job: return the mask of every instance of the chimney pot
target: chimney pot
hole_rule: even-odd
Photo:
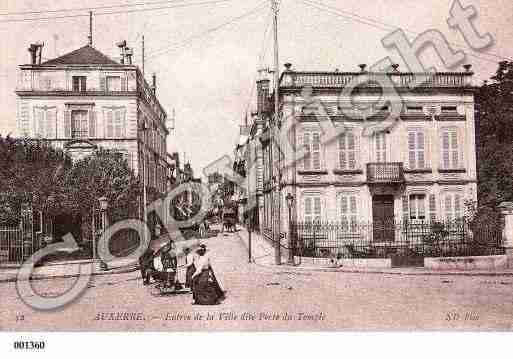
[[[286,71],[291,71],[292,65],[292,64],[288,62],[284,64],[284,65],[286,69]]]
[[[365,64],[359,64],[358,66],[360,67],[361,71],[361,72],[365,72],[365,69],[367,65]]]
[[[470,72],[470,71],[472,67],[472,65],[470,64],[467,64],[463,65],[463,67],[464,68],[466,72]]]

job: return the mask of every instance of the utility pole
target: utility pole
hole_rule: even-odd
[[[142,73],[144,79],[145,77],[145,37],[146,36],[142,35]]]
[[[91,10],[89,13],[89,29],[88,43],[92,48],[93,42],[93,13]]]
[[[273,200],[273,207],[278,211],[273,216],[273,239],[275,246],[275,264],[280,266],[281,262],[281,210],[280,206],[281,202],[280,193],[281,180],[279,164],[280,152],[279,144],[275,152],[275,132],[278,128],[279,108],[279,63],[278,40],[278,24],[279,0],[271,0],[272,4],[272,9],[274,13],[273,20],[274,46],[274,118],[271,127],[271,139],[270,143],[271,147],[271,170],[274,166],[274,162],[277,161],[278,165],[278,169],[276,172],[272,170],[273,186],[272,194]],[[274,158],[276,153],[277,159]]]

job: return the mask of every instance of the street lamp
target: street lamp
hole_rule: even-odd
[[[102,234],[106,232],[105,231],[107,226],[107,212],[106,212],[108,208],[108,199],[105,197],[99,197],[98,200],[100,204],[100,208],[102,216]],[[100,258],[100,268],[103,270],[107,270],[108,268],[107,264]],[[95,252],[95,248],[93,248],[93,256]]]
[[[294,262],[294,257],[293,244],[294,242],[292,236],[292,214],[291,212],[294,201],[294,196],[289,192],[286,197],[286,201],[288,209],[288,213],[289,217],[288,224],[289,231],[288,232],[289,239],[288,240],[288,264],[293,266]]]

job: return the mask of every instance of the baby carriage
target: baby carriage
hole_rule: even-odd
[[[167,294],[173,294],[188,293],[191,291],[184,288],[183,284],[178,280],[178,264],[176,247],[173,241],[170,241],[166,243],[153,244],[160,248],[154,253],[151,264],[151,268],[148,274],[156,283],[155,287],[160,295]]]

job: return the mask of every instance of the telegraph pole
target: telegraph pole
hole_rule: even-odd
[[[142,35],[142,73],[144,79],[145,73],[145,37],[146,36]]]
[[[273,239],[275,246],[275,264],[280,265],[281,263],[281,207],[280,188],[281,184],[281,180],[279,164],[280,150],[279,145],[274,151],[275,143],[275,132],[278,128],[279,108],[279,63],[278,40],[278,24],[279,0],[271,0],[274,14],[273,19],[274,47],[274,118],[271,127],[271,152],[276,152],[271,155],[271,168],[273,168],[275,160],[278,164],[278,170],[270,172],[276,177],[273,180],[273,188],[272,192],[273,196],[273,206],[277,211],[277,216],[275,212],[272,220],[275,224],[273,227]],[[274,158],[274,154],[276,154],[276,159]]]

